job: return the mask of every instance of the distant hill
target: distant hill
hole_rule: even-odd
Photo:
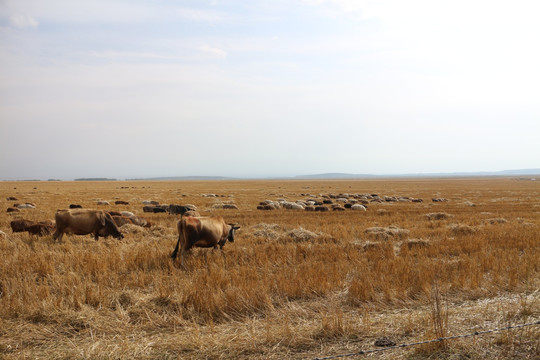
[[[231,177],[211,176],[182,176],[180,177],[165,177],[143,178],[139,178],[127,179],[125,180],[132,181],[180,181],[185,180],[183,181],[192,180],[231,180],[236,179]]]
[[[377,175],[364,174],[360,174],[338,173],[324,173],[322,174],[300,175],[294,177],[294,178],[301,179],[341,179],[362,178],[370,178],[377,177]]]
[[[400,177],[472,177],[495,176],[513,176],[540,175],[540,169],[519,169],[515,170],[507,170],[491,172],[466,172],[444,173],[425,173],[403,174],[383,174],[379,175],[363,174],[335,173],[329,173],[305,175],[300,175],[293,178],[300,179],[356,179],[377,178]]]
[[[533,169],[520,169],[497,171],[471,172],[435,173],[420,173],[398,174],[363,174],[341,173],[330,173],[312,174],[292,176],[272,176],[252,178],[253,177],[235,177],[213,176],[182,176],[160,177],[138,178],[124,179],[127,181],[195,181],[229,180],[254,179],[268,180],[291,179],[305,180],[316,179],[338,180],[341,179],[370,179],[393,178],[406,178],[455,177],[482,177],[511,176],[522,177],[531,176],[535,177],[540,176],[540,167]],[[78,178],[73,181],[119,181],[118,179],[112,178]],[[12,180],[1,179],[0,181],[42,181],[38,179],[32,180],[25,179]],[[51,178],[47,181],[62,181],[61,179]]]
[[[109,178],[76,178],[78,179],[74,179],[74,181],[117,181],[117,179]]]

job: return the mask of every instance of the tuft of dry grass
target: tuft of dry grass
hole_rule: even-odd
[[[442,212],[438,212],[434,213],[430,213],[423,215],[429,220],[445,220],[453,217],[453,215]]]
[[[394,225],[386,227],[373,227],[365,229],[365,233],[370,236],[377,239],[387,240],[392,238],[399,239],[406,237],[410,232],[410,231],[406,229],[402,229]]]

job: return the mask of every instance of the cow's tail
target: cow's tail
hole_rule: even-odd
[[[178,240],[174,250],[171,256],[172,259],[176,259],[179,250],[180,244],[180,243],[185,241],[185,237],[184,230],[185,225],[183,219],[180,219],[177,224],[178,236]]]

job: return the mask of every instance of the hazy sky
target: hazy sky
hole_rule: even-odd
[[[278,176],[334,172],[383,174],[497,170],[540,167],[540,1],[293,0],[245,1],[29,0],[0,0],[0,179],[107,177],[123,178],[161,176],[212,175],[231,176]]]

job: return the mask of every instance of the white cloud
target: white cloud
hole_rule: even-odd
[[[157,53],[151,52],[138,52],[116,51],[92,51],[86,54],[94,57],[104,59],[152,59],[156,60],[163,59],[169,59],[170,57]]]
[[[14,15],[9,18],[9,22],[11,26],[17,28],[21,29],[28,28],[36,28],[38,25],[38,23],[33,17],[25,15]]]
[[[222,16],[216,12],[212,11],[195,9],[189,8],[179,8],[176,12],[181,18],[193,21],[213,22],[217,22],[222,20]]]
[[[223,59],[227,57],[227,52],[223,50],[218,48],[210,47],[210,46],[206,44],[199,47],[200,51],[207,54],[211,55],[215,57]]]
[[[94,22],[115,24],[143,22],[159,22],[180,20],[197,22],[218,23],[229,16],[214,9],[202,8],[194,6],[182,6],[176,1],[166,1],[158,3],[144,1],[111,0],[79,0],[75,1],[55,0],[13,0],[4,2],[0,8],[0,16],[6,16],[14,26],[38,26],[34,18],[39,18],[42,22],[65,23],[90,23]],[[32,16],[22,16],[17,14],[28,14]]]

